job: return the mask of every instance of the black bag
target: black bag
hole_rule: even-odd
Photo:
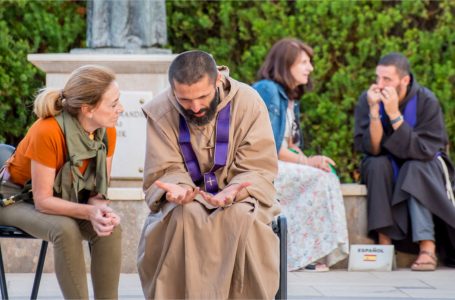
[[[33,203],[33,196],[31,188],[31,182],[29,182],[23,187],[22,187],[2,178],[0,182],[0,207],[3,207],[11,205],[19,201],[24,201],[28,202]]]
[[[33,202],[33,196],[31,190],[31,181],[27,182],[24,187],[20,186],[9,181],[9,174],[7,168],[6,169],[8,159],[11,157],[15,150],[12,146],[4,144],[0,144],[0,166],[2,166],[0,170],[0,207],[7,206],[13,204],[18,201],[24,201]]]

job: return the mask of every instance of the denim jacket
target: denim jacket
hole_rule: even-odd
[[[288,103],[289,99],[282,85],[272,80],[264,79],[253,84],[253,88],[257,90],[267,107],[274,135],[277,152],[278,153],[281,147],[284,138]],[[300,120],[300,102],[295,100],[294,107],[294,112],[296,120]],[[300,146],[303,147],[303,141]]]

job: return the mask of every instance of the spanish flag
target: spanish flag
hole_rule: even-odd
[[[377,258],[376,254],[372,254],[370,253],[368,254],[364,254],[363,260],[366,261],[376,261]]]

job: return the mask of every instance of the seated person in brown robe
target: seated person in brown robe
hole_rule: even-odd
[[[272,299],[278,290],[279,280],[279,241],[269,224],[279,212],[273,181],[277,172],[277,158],[272,130],[265,105],[254,89],[221,73],[210,54],[200,51],[189,51],[178,55],[170,65],[169,74],[170,86],[142,108],[147,120],[147,142],[143,188],[150,213],[145,223],[138,251],[138,268],[145,297],[173,299],[181,298],[216,299],[240,298],[257,299]]]
[[[453,166],[444,150],[448,142],[443,116],[439,102],[431,91],[419,85],[411,72],[407,58],[399,53],[391,53],[381,58],[376,68],[376,82],[360,96],[355,115],[355,148],[366,155],[361,165],[362,180],[368,187],[368,230],[372,233],[378,233],[379,244],[387,244],[408,239],[418,246],[419,255],[410,268],[416,271],[435,270],[437,264],[436,249],[449,260],[454,256],[455,234],[455,203],[452,192],[453,180]],[[438,242],[442,242],[441,247],[436,247],[436,238],[440,236]],[[435,231],[435,223],[440,225]]]

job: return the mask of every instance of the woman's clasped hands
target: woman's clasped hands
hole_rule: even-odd
[[[89,216],[90,221],[94,229],[98,236],[107,236],[111,234],[116,226],[120,224],[120,218],[108,205],[110,201],[109,200],[101,199],[98,195],[93,197],[88,200],[88,204],[92,206]]]
[[[218,193],[214,195],[201,190],[199,187],[194,188],[188,187],[183,187],[179,185],[170,183],[165,183],[161,181],[157,180],[154,184],[166,192],[166,200],[178,204],[186,204],[194,200],[194,199],[198,194],[202,196],[205,201],[212,205],[216,207],[226,207],[231,205],[234,201],[238,193],[245,188],[252,184],[247,182],[248,183],[233,184],[225,188]]]

